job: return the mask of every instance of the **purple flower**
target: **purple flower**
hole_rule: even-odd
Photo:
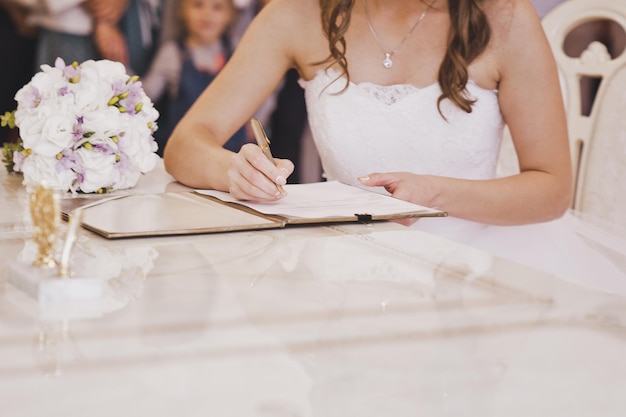
[[[13,170],[16,172],[22,172],[22,168],[24,163],[25,157],[22,153],[23,152],[15,151],[13,154],[13,164],[14,162]]]
[[[25,89],[20,101],[20,105],[22,108],[31,109],[37,107],[41,101],[42,97],[42,94],[38,88],[34,85],[30,85]]]
[[[79,118],[78,123],[74,125],[74,128],[72,134],[74,143],[76,143],[82,140],[84,136],[85,132],[82,125],[82,118]]]
[[[81,170],[75,154],[70,150],[64,150],[61,159],[57,162],[56,167],[57,172],[59,172],[67,170],[71,170],[76,171]]]
[[[125,97],[120,100],[120,105],[126,109],[127,114],[134,115],[138,112],[137,105],[142,102],[143,96],[141,87],[132,83],[126,85]]]
[[[116,166],[121,173],[132,171],[134,168],[132,163],[129,158],[127,154],[123,153],[119,154],[120,158]]]
[[[80,80],[81,70],[80,66],[75,64],[69,65],[65,65],[64,59],[58,58],[55,62],[55,68],[61,69],[65,78],[74,84]]]
[[[115,150],[108,144],[104,143],[98,143],[93,146],[93,149],[107,155],[110,155],[115,154]]]

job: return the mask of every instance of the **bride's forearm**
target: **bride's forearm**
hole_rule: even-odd
[[[527,171],[517,175],[505,178],[490,180],[461,180],[449,178],[435,177],[433,187],[438,191],[432,200],[432,205],[447,211],[449,215],[483,223],[502,225],[511,225],[533,223],[547,221],[560,217],[570,205],[572,193],[571,184],[565,179],[552,174],[536,171]]]
[[[167,142],[164,152],[164,162],[167,172],[180,182],[190,187],[196,188],[228,191],[228,184],[227,173],[234,153],[204,138],[196,133],[182,131],[177,128]]]
[[[571,185],[568,174],[559,175],[529,169],[521,174],[505,178],[489,180],[473,180],[427,175],[420,175],[404,172],[374,173],[359,179],[363,184],[371,187],[382,186],[396,198],[445,211],[451,216],[487,224],[504,225],[514,225],[549,221],[562,215],[569,206],[571,199]]]

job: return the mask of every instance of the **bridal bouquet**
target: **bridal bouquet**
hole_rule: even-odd
[[[141,175],[152,170],[159,157],[156,153],[157,147],[153,135],[157,128],[156,121],[159,114],[143,90],[141,83],[136,76],[129,77],[121,63],[106,60],[90,61],[68,65],[59,57],[53,67],[47,65],[16,93],[17,111],[3,116],[3,124],[16,125],[19,129],[20,141],[8,149],[12,156],[12,170],[23,173],[25,186],[45,184],[49,187],[66,191],[89,193],[101,193],[113,190],[133,187]]]

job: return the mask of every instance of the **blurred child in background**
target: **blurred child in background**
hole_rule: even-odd
[[[233,0],[180,0],[178,7],[179,37],[175,40],[167,41],[159,49],[148,71],[142,80],[145,92],[154,101],[159,101],[166,93],[168,97],[167,107],[162,111],[157,139],[161,151],[164,147],[166,141],[176,124],[202,92],[214,79],[230,57],[232,52],[232,47],[228,34],[229,27],[234,21],[237,12]],[[247,141],[246,129],[243,127],[226,143],[225,147],[235,152]]]

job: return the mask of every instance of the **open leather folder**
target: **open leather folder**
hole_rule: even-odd
[[[421,206],[381,194],[333,181],[305,184],[289,184],[284,187],[288,195],[279,201],[268,203],[253,203],[235,200],[227,193],[210,190],[200,190],[154,194],[132,194],[111,198],[98,203],[80,198],[63,200],[61,205],[64,218],[68,218],[75,209],[82,208],[82,226],[109,239],[137,237],[213,233],[249,230],[282,228],[288,225],[302,225],[353,222],[369,222],[394,219],[424,217],[442,217],[448,215],[442,211]]]

